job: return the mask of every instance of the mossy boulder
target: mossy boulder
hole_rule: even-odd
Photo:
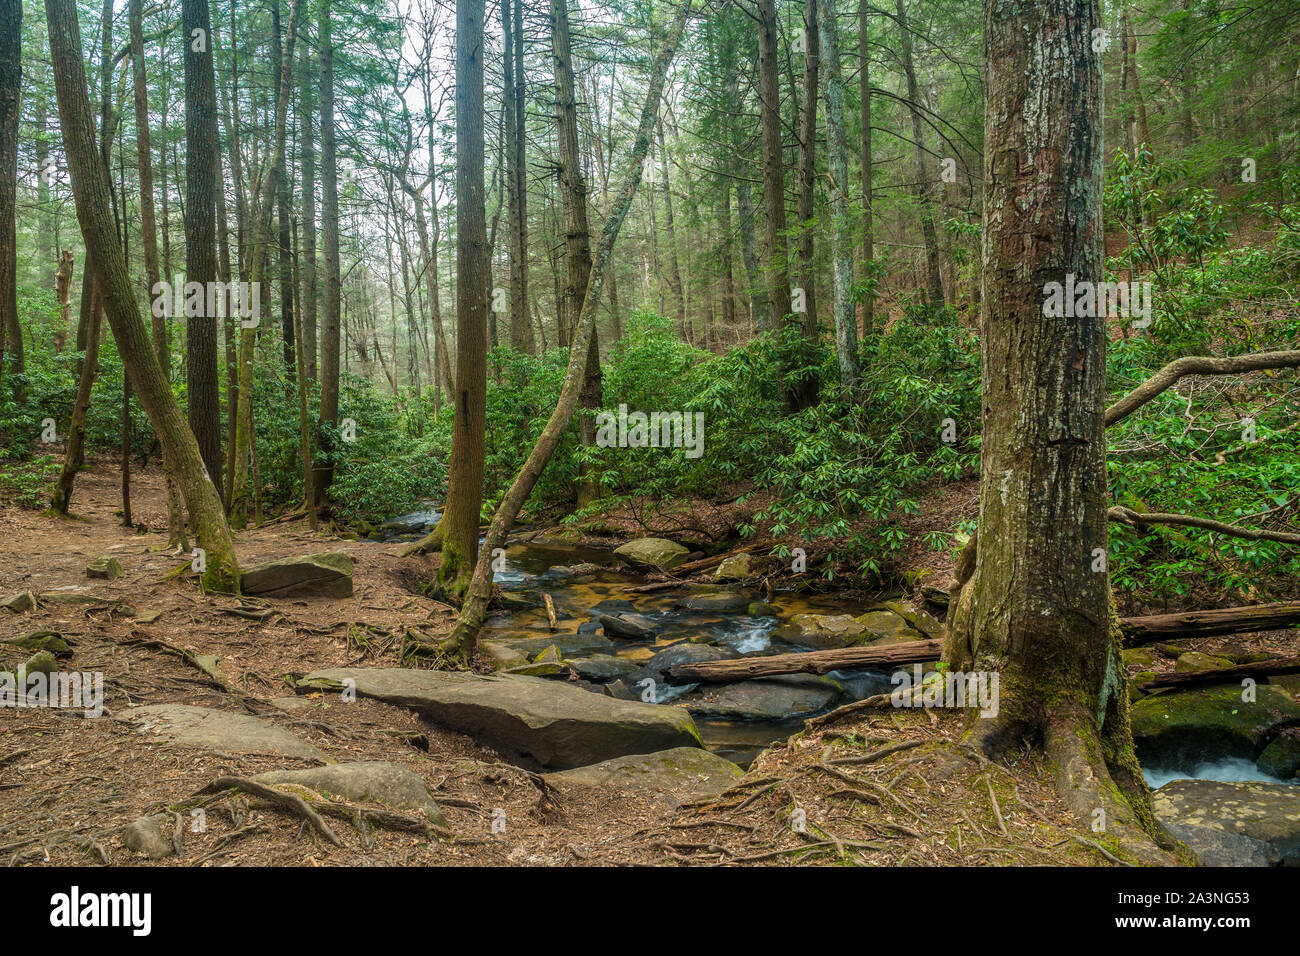
[[[1233,662],[1229,658],[1206,654],[1201,652],[1189,651],[1178,656],[1175,666],[1175,671],[1181,673],[1196,672],[1221,669],[1232,666]]]
[[[678,602],[678,606],[686,610],[695,611],[732,612],[747,609],[751,599],[739,591],[729,588],[705,586],[696,588]]]
[[[678,544],[667,539],[651,537],[631,541],[615,550],[614,554],[633,569],[644,571],[668,571],[686,562],[690,553],[687,549]]]
[[[748,577],[751,572],[751,558],[746,552],[725,558],[719,565],[714,574],[715,580],[743,580]]]
[[[57,656],[64,656],[70,654],[72,650],[67,641],[57,632],[46,630],[41,630],[20,637],[5,639],[1,644],[37,651],[47,651]]]
[[[1121,653],[1121,658],[1124,666],[1137,666],[1143,671],[1149,671],[1153,669],[1158,657],[1156,653],[1148,647],[1124,649]]]
[[[94,560],[86,569],[87,577],[112,580],[123,577],[124,573],[121,565],[116,558],[105,556]]]
[[[35,605],[35,596],[30,592],[15,592],[0,599],[0,607],[15,613],[22,613],[31,610]]]
[[[1153,792],[1153,803],[1156,816],[1175,836],[1184,841],[1205,864],[1221,866],[1300,865],[1300,787],[1249,781],[1231,783],[1207,780],[1176,780]]]
[[[892,609],[869,611],[856,617],[855,621],[864,627],[869,636],[863,643],[878,645],[890,644],[923,639],[923,635],[911,626],[908,620]]]
[[[1300,776],[1300,726],[1283,729],[1265,748],[1257,760],[1257,766],[1260,771],[1283,780],[1291,781]]]
[[[847,614],[797,613],[774,629],[773,636],[787,642],[819,650],[841,648],[867,643],[877,636],[866,629],[865,625]]]
[[[1181,690],[1148,696],[1134,703],[1130,712],[1133,737],[1141,762],[1153,766],[1181,767],[1232,757],[1254,760],[1279,729],[1300,724],[1300,706],[1281,688],[1271,685],[1254,686],[1254,701],[1243,700],[1244,689],[1239,683]]]

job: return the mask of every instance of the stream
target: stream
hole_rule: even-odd
[[[651,593],[635,593],[646,581],[630,570],[615,570],[618,561],[609,550],[583,547],[553,540],[525,543],[517,540],[507,546],[504,569],[493,574],[507,606],[492,610],[479,637],[481,642],[533,656],[554,645],[562,657],[576,666],[584,686],[593,690],[636,699],[652,690],[656,703],[689,707],[706,748],[745,767],[768,745],[800,731],[805,719],[846,703],[893,689],[888,671],[861,669],[834,671],[824,679],[801,674],[778,680],[792,688],[793,711],[773,713],[772,701],[757,702],[752,715],[717,713],[744,707],[693,700],[708,693],[694,684],[674,685],[646,665],[675,663],[685,655],[702,660],[710,647],[726,657],[805,651],[809,648],[783,642],[774,632],[781,620],[797,613],[858,614],[875,606],[872,602],[854,602],[836,594],[817,595],[775,590],[762,614],[750,614],[750,606],[768,601],[759,590],[728,585],[687,586]],[[381,528],[385,540],[413,539],[433,528],[441,514],[433,507],[388,520]],[[641,615],[653,625],[653,638],[633,640],[607,636],[597,617],[626,613]],[[558,627],[552,632],[542,595],[553,598]],[[648,677],[655,681],[652,689],[638,682]]]
[[[691,585],[639,594],[645,578],[621,566],[612,552],[551,539],[519,540],[528,533],[521,528],[506,549],[504,567],[493,576],[504,598],[491,612],[480,635],[481,644],[506,667],[524,665],[552,647],[578,673],[579,685],[594,692],[689,709],[708,749],[745,767],[767,746],[800,731],[805,720],[842,704],[892,690],[891,671],[864,669],[834,671],[824,677],[797,675],[723,685],[672,684],[661,671],[679,662],[809,651],[808,647],[781,640],[777,628],[796,614],[858,615],[882,607],[877,601],[853,601],[844,595],[775,591],[769,596],[732,584]],[[1144,775],[1153,789],[1177,779],[1295,783],[1263,772],[1253,760],[1216,751],[1211,738],[1202,746],[1181,747],[1176,755],[1147,753]],[[442,515],[432,506],[387,521],[380,529],[380,540],[410,540],[430,531]],[[599,617],[631,614],[651,631],[633,639],[608,635]],[[543,595],[553,600],[558,625],[551,629]]]

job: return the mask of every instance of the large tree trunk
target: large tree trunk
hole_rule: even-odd
[[[586,296],[592,264],[587,206],[587,189],[579,147],[577,112],[567,4],[568,0],[551,0],[553,53],[557,94],[556,111],[559,145],[559,174],[566,238],[567,283],[561,316],[568,327],[575,327]],[[584,382],[579,404],[583,412],[580,419],[580,434],[583,445],[595,446],[594,412],[603,400],[598,337],[593,328],[585,365]],[[581,509],[600,497],[601,489],[585,468],[580,472],[577,505]]]
[[[896,0],[896,13],[900,36],[901,56],[908,88],[908,107],[911,119],[916,163],[916,192],[925,249],[928,284],[928,300],[933,307],[942,308],[945,302],[939,262],[938,240],[933,214],[932,181],[934,177],[925,160],[924,129],[919,100],[919,94],[913,60],[912,36],[908,23],[904,0]]]
[[[141,238],[145,267],[147,290],[152,297],[160,280],[154,200],[152,163],[142,25],[142,0],[129,0],[130,49],[133,68],[134,99],[140,192]],[[168,546],[181,551],[188,550],[183,503],[174,470],[164,456],[162,463],[168,514]],[[153,315],[152,320],[153,346],[165,379],[170,380],[170,353],[166,315]]]
[[[503,60],[505,75],[505,97],[506,179],[508,202],[507,242],[510,267],[510,341],[512,348],[530,355],[536,348],[528,313],[527,195],[525,87],[523,47],[522,0],[502,0]]]
[[[770,319],[773,328],[782,323],[791,312],[791,297],[788,276],[787,253],[785,233],[786,227],[778,65],[779,56],[775,4],[774,0],[758,0],[759,26],[759,86],[762,145],[764,200],[766,214],[763,253],[768,273],[768,301],[771,311]]]
[[[808,0],[821,4],[820,28],[822,33],[822,68],[825,73],[825,88],[829,192],[832,227],[832,246],[834,293],[834,327],[841,387],[851,390],[857,386],[859,375],[857,327],[853,298],[852,228],[849,219],[847,156],[844,124],[843,83],[840,65],[839,36],[835,0]]]
[[[585,376],[587,353],[610,264],[614,245],[640,182],[667,71],[681,38],[691,3],[687,0],[679,9],[664,44],[652,67],[647,98],[643,105],[625,179],[616,196],[616,203],[607,216],[595,254],[592,271],[572,345],[565,379],[557,404],[542,433],[495,512],[476,563],[472,579],[455,626],[443,645],[449,653],[467,657],[472,656],[492,591],[492,550],[503,546],[510,529],[553,454],[575,410]]]
[[[803,289],[805,308],[801,316],[803,336],[806,341],[815,342],[817,337],[818,311],[816,301],[816,252],[817,212],[815,207],[817,126],[819,73],[822,53],[817,0],[804,0],[804,50],[802,96],[798,150],[798,197],[797,201],[799,281]],[[817,382],[814,378],[800,383],[799,406],[804,407],[815,401]]]
[[[985,0],[986,85],[982,317],[983,389],[982,456],[978,534],[959,562],[957,599],[950,606],[945,656],[955,670],[1001,673],[998,716],[973,722],[971,736],[991,757],[1029,744],[1045,746],[1063,795],[1082,821],[1091,823],[1101,808],[1108,831],[1143,860],[1160,859],[1150,839],[1157,831],[1148,791],[1134,755],[1128,720],[1128,697],[1119,654],[1119,630],[1104,559],[1107,542],[1106,448],[1104,427],[1106,318],[1044,316],[1044,287],[1070,274],[1093,283],[1104,280],[1101,198],[1103,175],[1100,57],[1091,50],[1091,32],[1099,23],[1097,0],[1047,0],[1017,5]]]
[[[170,461],[174,463],[199,544],[205,553],[204,587],[227,592],[238,591],[239,573],[233,545],[216,488],[206,471],[197,443],[152,351],[149,332],[143,321],[110,211],[110,182],[97,154],[74,0],[46,0],[51,55],[65,148],[79,220],[86,246],[103,290],[108,318],[130,379]]]
[[[334,431],[337,426],[339,399],[339,365],[340,355],[341,281],[339,239],[339,210],[338,201],[332,28],[330,12],[332,0],[322,0],[318,43],[320,54],[322,174],[322,215],[325,281],[324,312],[321,332],[320,355],[321,396],[320,403],[321,445],[314,485],[318,503],[323,502],[333,478]]]
[[[457,0],[455,54],[456,76],[457,353],[452,446],[449,461],[449,489],[441,525],[442,558],[436,583],[441,593],[458,603],[470,586],[479,550],[478,533],[482,503],[485,443],[488,255],[484,179],[484,85],[482,53],[484,0]]]
[[[0,11],[0,372],[3,372],[3,359],[6,352],[13,356],[14,394],[19,404],[25,401],[21,377],[24,371],[23,346],[17,313],[16,276],[17,257],[16,222],[17,145],[18,141],[22,76],[21,64],[22,2],[9,2]]]
[[[300,274],[302,285],[299,313],[301,332],[295,332],[295,338],[300,342],[299,353],[301,363],[305,364],[307,380],[314,383],[317,376],[317,317],[316,158],[313,123],[316,75],[315,62],[304,44],[301,93],[299,110],[301,122],[300,142],[301,172],[302,233],[300,249]]]
[[[869,18],[870,5],[867,0],[859,0],[858,16],[859,24],[859,83],[861,126],[861,200],[863,211],[862,261],[864,269],[869,269],[874,259],[873,221],[872,216],[872,140]],[[874,290],[864,297],[862,313],[862,331],[864,336],[871,336],[874,323]]]
[[[218,137],[211,23],[208,0],[182,0],[186,118],[186,203],[184,220],[186,240],[186,282],[206,285],[217,280],[215,195],[218,184]],[[187,393],[189,421],[211,479],[220,488],[223,469],[217,347],[217,318],[200,309],[199,314],[186,316],[187,342]]]
[[[277,183],[276,205],[277,209],[278,239],[277,243],[278,255],[283,359],[287,373],[286,384],[295,378],[295,343],[290,229],[291,225],[291,184],[286,173],[285,152],[282,148],[276,173]],[[272,3],[273,35],[272,49],[274,62],[279,64],[282,59],[280,13],[279,0]],[[291,83],[286,87],[283,83],[277,86],[275,104],[277,115],[290,96],[293,87]],[[290,58],[289,68],[291,72],[293,63]]]

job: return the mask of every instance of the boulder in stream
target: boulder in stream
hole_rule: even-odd
[[[668,571],[686,562],[690,553],[687,549],[667,539],[652,537],[648,537],[631,541],[615,550],[614,554],[635,570]]]
[[[613,615],[601,614],[598,619],[607,636],[615,638],[644,641],[653,640],[657,633],[653,622],[647,618],[639,614],[625,612]]]
[[[719,581],[730,580],[744,580],[749,576],[751,569],[751,562],[750,555],[746,553],[740,553],[728,557],[720,563],[714,574],[714,579]]]
[[[823,711],[843,695],[843,687],[831,678],[798,674],[704,687],[683,697],[679,703],[693,715],[701,718],[744,720],[782,720],[809,716]]]

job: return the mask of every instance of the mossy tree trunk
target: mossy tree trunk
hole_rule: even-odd
[[[1103,281],[1101,63],[1091,46],[1092,30],[1100,24],[1097,0],[1056,0],[1011,4],[988,0],[985,5],[986,83],[982,318],[983,404],[980,513],[977,536],[958,564],[959,593],[950,610],[946,657],[955,669],[1000,673],[1000,696],[997,717],[975,718],[971,736],[991,757],[1029,744],[1046,748],[1066,800],[1085,823],[1103,820],[1107,831],[1148,862],[1161,859],[1150,839],[1157,832],[1145,783],[1134,758],[1110,583],[1104,560],[1107,541],[1105,410],[1106,319],[1102,316],[1059,318],[1043,315],[1044,286],[1073,273],[1077,281]]]
[[[200,548],[206,551],[206,567],[202,580],[206,589],[227,592],[238,591],[239,573],[233,544],[217,490],[208,475],[194,437],[151,348],[150,333],[142,317],[110,209],[110,181],[97,153],[74,0],[46,0],[50,50],[65,148],[78,217],[86,247],[102,289],[106,313],[133,386],[177,474]]]

